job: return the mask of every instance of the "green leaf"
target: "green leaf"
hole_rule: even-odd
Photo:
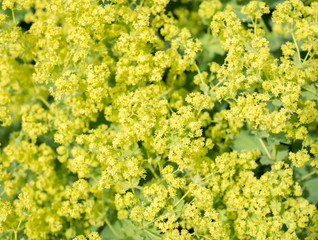
[[[265,138],[269,137],[269,133],[265,131],[260,130],[254,131],[253,129],[252,133],[258,138]]]
[[[314,170],[314,168],[307,162],[301,167],[297,167],[299,168],[295,167],[294,170],[294,178],[297,180],[301,179],[303,177]]]
[[[181,215],[181,211],[184,207],[184,205],[185,201],[183,200],[181,200],[179,204],[174,208],[175,210],[175,212],[177,216],[180,215]],[[179,199],[178,200],[179,202]]]
[[[124,181],[122,187],[126,190],[137,187],[139,183],[139,178],[134,177],[132,178],[132,177],[128,179],[129,180]]]
[[[310,85],[302,88],[304,89],[301,93],[301,97],[305,100],[311,100],[318,101],[318,94],[317,90],[314,85]]]
[[[104,228],[100,235],[101,235],[102,239],[107,240],[112,240],[125,239],[126,235],[123,233],[122,232],[121,228],[122,226],[121,221],[116,221],[112,226],[112,227],[116,232],[116,233],[120,235],[121,236],[116,235],[110,228],[108,225]]]
[[[238,151],[243,150],[245,149],[250,150],[258,149],[262,151],[262,147],[257,137],[249,134],[247,130],[242,130],[244,131],[240,131],[239,135],[234,138],[233,143],[233,149]]]
[[[276,147],[276,153],[275,160],[277,161],[281,161],[285,159],[287,157],[288,157],[289,152],[288,147],[289,146],[279,145],[277,146]]]
[[[141,238],[143,239],[152,240],[156,240],[161,239],[161,236],[160,231],[154,228],[147,228],[145,232],[147,234],[143,234],[143,236],[147,237],[145,238]]]
[[[281,202],[276,199],[273,199],[270,203],[270,207],[272,211],[273,212],[280,213],[281,209],[282,211],[282,206]]]
[[[307,198],[307,199],[310,203],[315,204],[318,202],[318,179],[316,176],[316,178],[306,181],[303,185],[304,189],[308,191],[309,195]]]
[[[239,151],[244,149],[249,150],[257,149],[261,151],[262,155],[261,154],[260,162],[262,165],[266,165],[273,164],[272,156],[274,155],[274,151],[273,150],[275,146],[275,159],[277,161],[284,160],[288,155],[289,150],[288,146],[280,145],[282,143],[290,143],[290,141],[286,139],[285,135],[283,133],[277,134],[268,133],[263,131],[255,131],[251,130],[252,134],[247,130],[241,130],[238,136],[234,138],[233,143],[233,150],[237,150]]]
[[[285,1],[286,0],[265,0],[265,2],[270,8],[274,8],[279,4]]]
[[[242,132],[241,130],[238,136],[234,138],[233,143],[233,150],[241,151],[242,150],[256,150],[258,149],[262,154],[261,159],[261,163],[264,165],[272,164],[275,162],[271,160],[270,160],[267,153],[265,149],[266,148],[270,153],[272,149],[272,147],[267,145],[266,141],[262,141],[264,143],[265,147],[261,144],[261,138],[254,135],[251,135],[247,130],[243,130]],[[261,132],[256,133],[260,136],[268,136],[266,135],[268,134]]]
[[[271,51],[276,51],[281,48],[281,45],[287,40],[285,40],[283,35],[282,34],[272,33],[271,32],[267,34],[267,39],[269,42],[269,47]]]
[[[202,84],[200,85],[200,89],[204,94],[208,95],[209,88],[207,84]]]
[[[204,182],[200,181],[202,180],[200,174],[197,173],[195,176],[190,176],[191,180],[195,183],[199,184],[200,185],[204,185]]]
[[[316,204],[318,200],[318,173],[312,174],[313,172],[317,172],[317,169],[313,167],[307,162],[303,166],[298,168],[294,168],[294,179],[300,181],[301,186],[304,191],[304,197],[311,203]]]
[[[284,133],[274,134],[275,133],[270,133],[268,139],[269,144],[272,145],[272,144],[277,145],[282,143],[289,144],[291,143],[291,140],[286,138]]]
[[[132,221],[128,219],[123,219],[121,220],[117,220],[112,226],[115,231],[120,235],[120,237],[115,234],[108,226],[105,227],[101,233],[101,235],[102,239],[107,240],[118,240],[122,239],[129,240],[153,240],[158,239],[160,235],[160,231],[157,228],[150,226],[144,229],[140,226],[136,224]]]
[[[216,55],[220,55],[221,56],[225,54],[225,52],[222,47],[218,38],[213,37],[211,34],[205,34],[200,37],[199,38],[202,44],[202,48],[203,50],[200,55],[201,55],[203,61],[207,61],[210,62]]]
[[[277,107],[279,107],[283,106],[283,102],[279,101],[281,100],[275,99],[273,101],[272,99],[272,104]]]
[[[266,155],[263,155],[260,160],[260,163],[263,165],[270,165],[274,163],[273,160],[269,159]]]

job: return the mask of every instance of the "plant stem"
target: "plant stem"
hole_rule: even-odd
[[[188,193],[189,195],[190,190],[188,190],[179,201],[175,204],[174,205],[175,208],[187,195]]]
[[[276,159],[276,145],[273,145],[272,159],[275,161]]]
[[[149,163],[149,168],[152,173],[156,179],[160,179],[156,172],[155,171],[152,165],[150,164]]]
[[[317,93],[311,90],[304,87],[302,87],[303,89],[317,96],[318,96]]]
[[[273,160],[266,146],[261,138],[258,138],[258,139],[260,142],[263,148],[264,149],[267,156],[270,160]]]
[[[299,182],[300,182],[313,175],[316,173],[317,173],[317,171],[313,171],[309,173],[301,178],[296,181]]]
[[[300,52],[297,42],[293,33],[293,31],[291,34],[295,45],[296,47],[297,52],[300,63],[302,63]]]
[[[11,11],[14,24],[16,24],[16,21],[14,11],[12,7],[11,10]]]
[[[194,66],[195,65],[197,71],[198,71],[200,78],[202,84],[205,84],[201,74],[201,72],[197,64],[195,62]]]
[[[156,235],[152,233],[146,229],[143,230],[146,232],[151,236],[157,239],[161,239],[161,237],[159,237]]]
[[[112,226],[106,217],[105,216],[105,221],[114,235],[115,235],[121,239],[122,238],[120,234],[117,233],[117,232]]]
[[[50,108],[50,104],[41,96],[36,97],[43,102],[48,108],[49,110]]]

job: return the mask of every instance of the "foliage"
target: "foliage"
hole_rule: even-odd
[[[0,239],[74,239],[78,240],[147,239],[187,240],[192,239],[318,239],[318,89],[318,2],[294,0],[278,1],[210,0],[1,0],[0,18]]]

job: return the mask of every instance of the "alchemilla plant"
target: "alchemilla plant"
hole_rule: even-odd
[[[17,239],[51,240],[64,239],[87,240],[109,240],[113,239],[148,240],[160,239],[173,240],[298,239],[315,240],[318,236],[318,2],[294,0],[279,1],[210,0],[1,0],[0,18],[0,239]]]

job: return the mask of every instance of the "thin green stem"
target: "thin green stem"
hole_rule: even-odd
[[[313,52],[309,59],[305,61],[308,62],[309,62],[315,54],[315,51],[313,51]]]
[[[161,174],[163,170],[163,169],[161,164],[159,159],[159,161],[158,164],[160,172]]]
[[[14,239],[17,240],[18,239],[17,235],[18,231],[22,230],[20,228],[20,226],[22,221],[24,217],[24,212],[23,212],[25,208],[22,209],[22,214],[20,218],[19,222],[15,230],[14,231]]]
[[[172,114],[174,112],[172,108],[169,103],[168,99],[166,99],[167,101],[167,106],[169,109]],[[161,85],[161,82],[159,82],[158,85],[159,85],[160,93],[164,93],[163,92]]]
[[[159,239],[160,239],[162,238],[152,233],[146,229],[144,229],[144,231],[154,238]]]
[[[303,60],[304,65],[305,64],[307,60],[307,58],[308,58],[310,53],[312,49],[312,45],[311,48],[308,50],[306,55],[304,59]]]
[[[145,228],[152,224],[160,218],[160,216],[158,217],[152,221],[147,223],[146,224],[141,227],[144,228]]]
[[[14,24],[16,24],[15,14],[13,8],[11,8],[11,11],[13,19]]]
[[[188,190],[183,196],[180,200],[179,198],[179,201],[175,204],[174,205],[175,208],[190,192],[190,190]]]
[[[200,234],[197,234],[197,236],[202,237],[206,239],[211,239],[209,240],[213,239]]]
[[[36,97],[40,100],[50,109],[50,105],[42,96],[38,96]]]
[[[200,79],[202,84],[205,84],[203,78],[201,74],[201,72],[197,64],[195,62],[194,66],[195,65],[197,71],[198,71]]]
[[[266,146],[261,138],[258,138],[258,139],[260,142],[263,148],[264,149],[267,156],[270,160],[273,160],[270,153],[269,152]]]
[[[313,171],[309,173],[301,178],[296,181],[299,182],[300,182],[311,176],[318,173],[316,172],[318,171]]]
[[[120,238],[122,238],[122,237],[112,226],[106,217],[105,216],[105,221],[109,227],[113,234]]]
[[[201,179],[202,181],[206,179],[208,177],[212,175],[214,173],[210,173]]]
[[[273,149],[272,158],[275,162],[276,159],[276,145],[273,145]]]
[[[260,18],[262,24],[264,29],[266,32],[266,33],[270,33],[270,31],[263,19],[264,18]]]
[[[104,193],[105,192],[101,191],[101,195],[102,203],[103,213],[105,213],[105,208],[104,197]]]
[[[217,84],[212,87],[212,91],[213,90],[225,81],[224,80],[223,78],[222,80],[217,83]]]
[[[301,88],[302,88],[307,91],[317,96],[318,96],[318,94],[315,92],[309,89],[302,86]]]
[[[37,95],[37,99],[41,100],[50,110],[50,104],[45,100],[47,99],[44,99],[40,94],[39,96],[40,91],[37,86],[36,86],[34,82],[32,82],[36,93]]]
[[[254,22],[252,18],[251,17],[252,21],[252,22],[254,26],[254,34],[256,37],[257,33],[257,21],[256,17]]]
[[[302,63],[300,52],[298,45],[293,32],[291,34],[296,48],[298,56],[300,63]]]
[[[21,223],[23,219],[23,215],[22,215],[19,222],[17,227],[16,230],[17,232],[20,227]]]
[[[149,168],[152,173],[155,177],[156,179],[160,179],[156,172],[155,171],[152,165],[149,165]]]

